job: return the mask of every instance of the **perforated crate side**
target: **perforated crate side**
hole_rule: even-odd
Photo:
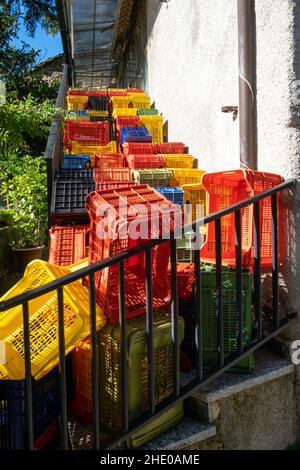
[[[120,350],[120,332],[118,326],[114,327],[108,326],[99,333],[100,346],[100,368],[103,372],[100,378],[100,387],[102,399],[100,405],[101,424],[110,434],[117,435],[121,430],[123,425]],[[148,411],[148,372],[147,339],[145,317],[140,317],[127,322],[127,334],[129,347],[128,352],[128,375],[131,386],[128,393],[129,417],[130,422]],[[154,355],[155,381],[155,404],[161,403],[173,393],[173,360],[170,316],[162,312],[154,313]],[[179,340],[181,343],[183,336],[183,322],[179,321]]]
[[[49,230],[50,243],[49,254],[49,263],[64,266],[69,266],[82,260],[86,257],[87,239],[87,235],[89,227],[88,225],[84,225],[80,226],[67,226],[61,227],[57,226],[53,227]]]
[[[204,362],[206,367],[213,367],[217,362],[217,317],[216,313],[217,307],[216,282],[215,270],[210,268],[202,271],[202,284],[201,293],[204,311],[208,313],[203,318],[203,331],[206,332],[203,338],[204,356]],[[223,296],[224,334],[224,350],[225,356],[236,351],[237,347],[237,315],[236,292],[236,273],[225,269],[222,274]],[[242,280],[243,310],[243,316],[244,332],[243,339],[245,345],[251,341],[253,337],[252,328],[252,298],[253,276],[248,273],[243,273]],[[250,372],[253,367],[253,355],[240,362],[235,370]]]
[[[25,409],[25,380],[0,380],[0,449],[5,450],[24,450],[27,446],[27,431]],[[32,380],[33,412],[33,420],[34,440],[38,441],[47,429],[60,414],[60,398],[58,369],[55,368],[39,381]]]

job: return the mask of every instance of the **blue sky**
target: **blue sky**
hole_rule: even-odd
[[[24,25],[21,25],[19,32],[19,40],[14,40],[14,45],[20,45],[21,41],[25,42],[34,48],[41,51],[39,57],[38,62],[39,62],[63,52],[60,33],[56,37],[49,36],[39,25],[37,28],[36,33],[34,38],[28,36]]]

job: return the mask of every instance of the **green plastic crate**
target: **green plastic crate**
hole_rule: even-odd
[[[208,368],[213,367],[217,364],[217,318],[216,314],[217,310],[216,279],[216,272],[215,267],[205,266],[201,275],[201,285],[203,316],[203,353],[204,367]],[[222,274],[223,298],[224,338],[224,351],[225,357],[237,350],[237,322],[236,299],[236,272],[223,269]],[[244,328],[244,344],[249,343],[252,339],[252,298],[253,276],[247,272],[243,272],[242,279],[243,310]],[[254,358],[252,353],[231,369],[232,372],[251,372],[254,367]]]
[[[140,115],[159,115],[159,111],[158,110],[153,108],[149,109],[143,109],[139,108],[137,114]]]
[[[133,170],[132,175],[133,179],[139,184],[141,185],[145,184],[149,185],[153,187],[164,187],[168,186],[173,177],[173,173],[171,170],[161,169],[141,169],[139,170]]]
[[[119,325],[107,325],[99,332],[100,356],[100,405],[101,427],[110,434],[119,435],[122,431],[123,426],[122,405],[121,370],[120,345],[120,337],[121,331]],[[148,364],[146,319],[145,315],[127,321],[127,354],[128,376],[128,399],[129,423],[147,412],[149,408],[148,393]],[[155,378],[155,404],[162,402],[173,394],[173,351],[170,314],[161,311],[154,314],[154,356]],[[127,444],[131,447],[138,447],[148,442],[171,426],[175,425],[182,419],[183,413],[182,405],[176,405],[170,411],[165,413],[133,435]],[[184,333],[184,321],[179,317],[179,341],[183,341]]]
[[[177,240],[176,245],[177,245],[176,249],[177,253],[177,261],[180,263],[192,263],[193,261],[193,252],[192,247],[193,239],[194,235],[185,234],[185,237],[179,240]]]

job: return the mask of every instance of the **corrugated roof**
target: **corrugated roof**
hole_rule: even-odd
[[[118,53],[125,45],[127,35],[130,28],[132,14],[135,3],[135,0],[119,0],[116,18],[114,31],[112,45],[112,57],[117,57]]]
[[[76,72],[76,80],[78,85],[87,86],[106,86],[113,83],[113,76],[111,58],[111,52],[114,29],[117,12],[118,0],[73,0],[70,5],[69,10],[71,21],[71,32],[72,52],[74,60]]]

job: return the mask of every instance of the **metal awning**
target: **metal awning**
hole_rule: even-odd
[[[126,41],[127,35],[130,27],[133,10],[135,4],[135,0],[119,0],[116,18],[111,51],[112,57],[117,57],[119,52],[123,52],[119,50],[126,45]]]
[[[113,66],[111,59],[111,52],[114,29],[117,12],[118,0],[68,0],[64,2],[56,1],[61,10],[63,19],[65,24],[61,29],[66,32],[66,39],[64,46],[71,50],[64,54],[72,57],[75,69],[77,85],[93,87],[98,86],[107,86],[114,83]]]

